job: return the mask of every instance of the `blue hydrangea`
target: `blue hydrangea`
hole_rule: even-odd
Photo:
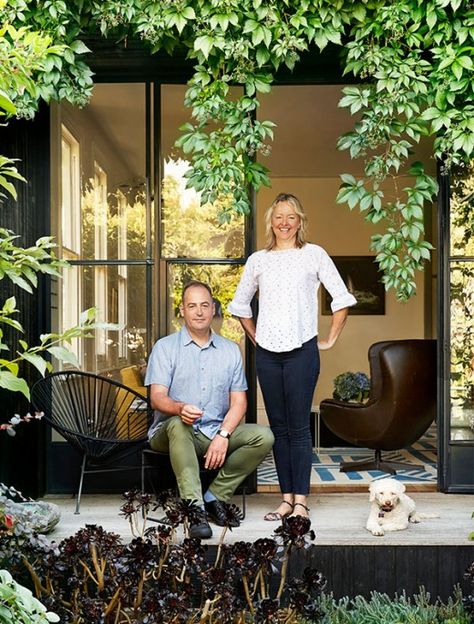
[[[352,401],[361,402],[367,399],[369,395],[370,385],[370,381],[368,377],[365,373],[359,371],[355,373],[351,372],[342,373],[334,379],[334,387],[333,398],[344,401]]]

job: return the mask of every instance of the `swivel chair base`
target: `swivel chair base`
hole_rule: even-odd
[[[377,449],[375,452],[375,457],[371,460],[365,460],[354,462],[341,462],[340,467],[340,472],[350,472],[374,470],[385,472],[394,475],[396,474],[397,470],[411,470],[424,469],[424,464],[414,464],[402,462],[390,461],[383,461],[381,455],[381,451]]]

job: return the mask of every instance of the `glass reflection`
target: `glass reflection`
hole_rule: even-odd
[[[453,171],[450,202],[451,255],[455,255],[474,256],[474,161],[469,164],[457,166]]]
[[[98,307],[98,320],[119,325],[117,330],[100,329],[95,331],[92,336],[76,340],[72,347],[84,371],[102,372],[128,365],[144,363],[146,356],[146,338],[145,305],[139,302],[145,302],[146,287],[145,278],[145,267],[134,265],[124,265],[102,266],[95,266],[73,266],[64,270],[60,311],[61,323],[63,330],[71,326],[71,319],[78,311],[93,307]]]
[[[63,253],[70,259],[144,259],[146,247],[146,169],[145,161],[146,139],[145,106],[145,84],[96,84],[90,103],[81,110],[64,102],[59,108],[61,143],[59,168],[61,189],[60,198],[60,236]]]
[[[455,440],[474,440],[474,262],[457,262],[451,265],[451,425],[451,437]]]
[[[244,256],[244,220],[242,216],[234,217],[230,223],[224,223],[220,221],[219,216],[223,208],[218,202],[211,204],[201,204],[200,195],[193,189],[186,188],[186,181],[185,174],[189,168],[189,162],[179,158],[175,160],[170,158],[164,162],[164,176],[162,188],[163,222],[162,256],[169,258],[239,258]]]
[[[237,343],[243,352],[245,341],[240,322],[227,311],[227,307],[232,299],[240,278],[243,267],[235,265],[207,265],[173,264],[169,263],[168,272],[168,333],[178,331],[183,323],[179,310],[183,285],[192,280],[198,280],[209,284],[212,290],[216,305],[216,313],[212,326],[215,332]]]

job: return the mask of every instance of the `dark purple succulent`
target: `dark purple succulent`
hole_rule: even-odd
[[[308,517],[300,516],[289,516],[291,517],[284,518],[281,525],[275,529],[274,533],[284,546],[293,546],[297,548],[307,548],[311,545],[311,541],[315,539],[315,534],[313,530],[311,530],[311,521]]]
[[[257,603],[254,615],[254,620],[255,624],[266,624],[275,623],[279,621],[279,612],[280,610],[279,601],[275,599],[266,598],[261,600]]]

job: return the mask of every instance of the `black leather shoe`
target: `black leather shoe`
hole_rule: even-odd
[[[208,516],[213,522],[219,526],[223,526],[236,527],[240,526],[240,521],[234,514],[230,514],[226,513],[226,510],[222,501],[216,499],[216,500],[209,502],[204,503],[205,510]]]
[[[206,518],[204,517],[194,523],[190,524],[189,533],[190,537],[193,538],[207,539],[212,537],[212,530]]]

